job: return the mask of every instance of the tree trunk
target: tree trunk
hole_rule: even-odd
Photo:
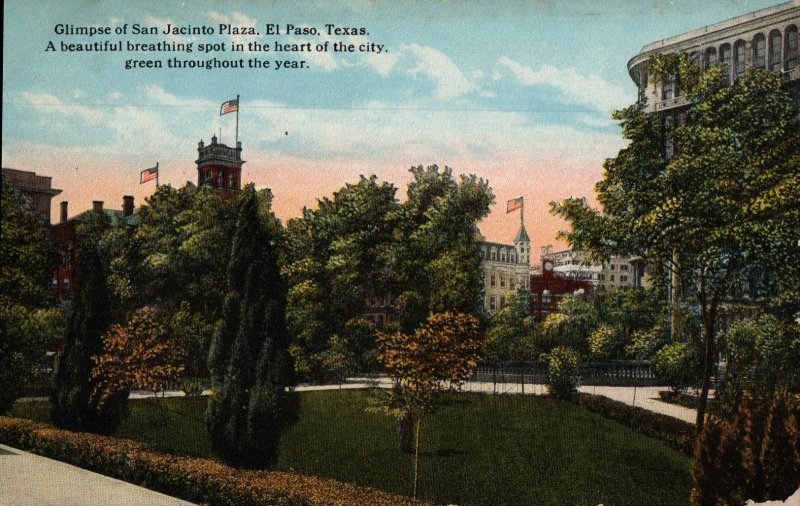
[[[405,411],[399,420],[400,451],[404,453],[412,453],[414,446],[414,421],[411,411]]]
[[[421,424],[422,416],[418,416],[416,421],[415,428],[415,456],[414,473],[413,494],[413,498],[417,498],[419,478],[420,445],[420,436]]]
[[[710,378],[715,362],[715,335],[716,303],[712,302],[710,307],[707,311],[703,311],[703,322],[705,337],[705,354],[702,387],[698,404],[696,423],[696,434],[699,436],[702,432],[704,426],[708,395],[710,387]]]

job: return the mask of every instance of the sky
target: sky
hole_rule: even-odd
[[[121,208],[123,195],[134,195],[138,207],[155,189],[154,182],[139,185],[139,172],[159,163],[161,185],[196,182],[197,143],[216,135],[222,144],[235,144],[236,114],[219,115],[221,103],[239,96],[238,140],[242,142],[243,181],[273,189],[276,215],[285,222],[364,173],[394,183],[402,201],[412,165],[450,166],[455,174],[475,174],[489,181],[497,201],[479,226],[486,239],[510,243],[519,225],[519,211],[505,214],[507,200],[524,196],[524,218],[535,252],[544,244],[566,247],[555,235],[568,225],[549,213],[549,202],[579,195],[594,202],[594,183],[602,178],[602,163],[626,145],[610,112],[634,103],[637,89],[627,73],[627,62],[648,43],[781,3],[773,0],[662,0],[348,1],[5,0],[3,52],[2,166],[51,176],[54,187],[64,190],[53,202],[53,220],[58,220],[57,202],[68,200],[71,216],[91,207],[92,200],[103,200],[108,208]],[[245,69],[166,68],[169,59],[194,62],[243,60]],[[106,43],[120,43],[125,51],[62,51],[62,44]],[[129,51],[129,44],[191,44],[192,51]],[[124,68],[128,60],[162,62],[163,68]],[[257,35],[221,33],[222,25],[255,31]],[[275,51],[275,43],[294,45],[302,51]],[[269,62],[269,68],[248,68],[249,59]],[[353,45],[353,52],[333,51],[334,45]],[[253,42],[269,47],[269,51],[250,51]],[[161,33],[171,25],[186,34]],[[306,68],[286,68],[286,60]],[[243,44],[245,51],[232,51],[234,44]],[[97,34],[80,34],[91,27]]]

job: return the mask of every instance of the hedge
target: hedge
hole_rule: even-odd
[[[695,425],[685,421],[613,400],[603,396],[581,393],[579,397],[580,404],[591,410],[625,425],[645,435],[659,439],[690,457],[694,456],[694,449],[696,433]]]
[[[144,443],[93,434],[72,432],[53,428],[44,424],[23,419],[0,416],[0,442],[174,496],[190,501],[218,506],[228,505],[245,506],[270,505],[297,506],[398,505],[421,505],[426,503],[409,498],[333,480],[285,472],[236,469],[213,460],[182,457],[157,452]]]

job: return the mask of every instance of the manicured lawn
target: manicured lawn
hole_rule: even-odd
[[[438,504],[480,505],[627,505],[687,504],[690,487],[690,459],[656,440],[644,436],[573,404],[540,397],[500,396],[462,394],[448,397],[448,403],[423,423],[420,497]],[[333,478],[404,494],[411,492],[413,457],[399,453],[396,421],[386,416],[365,412],[368,392],[344,390],[300,393],[300,420],[283,435],[277,468]],[[116,435],[147,442],[163,449],[196,456],[212,456],[204,428],[205,399],[179,398],[165,400],[166,426],[154,399],[131,402],[131,415]],[[47,403],[17,404],[11,414],[47,421]]]

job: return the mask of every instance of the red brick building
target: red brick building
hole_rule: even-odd
[[[103,201],[93,201],[93,210],[87,210],[68,219],[68,203],[64,200],[60,205],[60,222],[52,226],[52,239],[54,247],[59,254],[59,261],[55,268],[53,281],[54,289],[58,300],[64,308],[67,302],[71,299],[75,292],[77,272],[76,246],[77,238],[77,227],[87,214],[95,210],[103,211],[110,219],[113,224],[123,220],[130,224],[134,224],[137,219],[134,209],[134,196],[124,196],[122,210],[113,210],[105,209]]]
[[[531,315],[535,321],[543,321],[548,314],[557,312],[558,305],[564,296],[589,294],[591,290],[591,283],[584,279],[571,278],[555,271],[553,260],[545,259],[542,262],[542,274],[531,276],[530,288],[531,298]]]
[[[232,197],[241,189],[241,169],[244,162],[241,157],[242,145],[238,140],[234,148],[218,143],[216,136],[212,136],[211,143],[206,146],[202,140],[198,144],[198,159],[196,160],[198,176],[198,186],[208,186],[218,189],[223,195]]]

